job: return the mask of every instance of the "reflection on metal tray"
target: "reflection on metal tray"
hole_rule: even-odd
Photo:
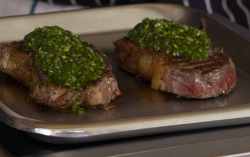
[[[250,69],[246,68],[250,58],[248,51],[250,48],[250,41],[237,34],[209,16],[199,11],[189,8],[176,5],[160,4],[146,4],[142,5],[132,5],[107,8],[90,9],[76,11],[28,16],[5,18],[0,19],[0,24],[1,28],[0,33],[4,38],[0,38],[0,43],[9,42],[15,40],[21,40],[25,34],[31,31],[36,27],[41,27],[45,25],[58,25],[82,36],[83,39],[93,44],[108,55],[112,63],[114,73],[118,81],[118,84],[123,93],[114,103],[116,107],[107,111],[99,110],[88,110],[86,114],[82,115],[77,115],[49,110],[45,110],[36,105],[33,101],[29,100],[28,89],[16,81],[6,74],[0,73],[0,119],[7,124],[13,127],[27,132],[33,137],[46,142],[62,144],[95,141],[153,134],[187,130],[247,123],[250,123],[250,97],[248,96],[250,92]],[[148,82],[138,81],[134,76],[120,69],[114,61],[113,54],[113,42],[118,39],[126,35],[127,31],[140,21],[145,17],[156,18],[165,18],[176,21],[182,24],[198,27],[198,19],[202,17],[207,20],[207,32],[212,41],[215,45],[222,46],[226,52],[228,52],[237,67],[237,84],[234,90],[228,95],[202,100],[179,98],[172,94],[151,89]]]

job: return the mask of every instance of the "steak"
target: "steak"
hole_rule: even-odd
[[[45,84],[46,75],[40,72],[35,66],[35,58],[34,53],[27,51],[24,47],[24,41],[18,42],[11,42],[13,43],[3,45],[0,50],[0,69],[4,72],[8,74],[17,80],[30,88],[30,95],[37,103],[48,106],[54,108],[67,108],[71,106],[73,102],[73,100],[77,99],[81,106],[95,107],[96,106],[104,106],[121,94],[121,92],[118,87],[117,82],[112,72],[112,68],[108,58],[101,52],[96,49],[95,46],[91,45],[91,48],[96,52],[100,54],[106,64],[107,68],[103,73],[100,79],[90,82],[80,90],[73,90],[69,88],[61,87],[58,85],[53,83]]]
[[[225,53],[221,47],[212,47],[211,51],[211,55],[204,61],[190,61],[183,57],[175,57],[167,54],[163,52],[156,52],[152,49],[148,48],[141,49],[138,45],[132,42],[126,37],[125,37],[114,42],[115,50],[115,59],[121,68],[143,79],[151,82],[151,87],[156,90],[164,91],[172,93],[188,98],[196,98],[201,99],[205,98],[216,97],[223,94],[227,94],[232,91],[236,84],[236,73],[234,64],[229,56]]]

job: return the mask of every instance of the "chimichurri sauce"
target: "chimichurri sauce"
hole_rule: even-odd
[[[127,37],[132,41],[137,44],[142,48],[152,48],[156,51],[162,51],[173,56],[185,56],[189,60],[203,60],[207,59],[210,53],[211,45],[210,39],[207,36],[204,30],[200,30],[196,28],[178,24],[174,21],[169,21],[165,19],[152,19],[146,18],[139,23],[132,29],[128,32]]]
[[[45,26],[42,28],[37,28],[32,32],[28,34],[24,37],[25,47],[35,53],[35,66],[48,76],[45,83],[56,83],[62,87],[66,87],[70,88],[74,90],[79,90],[90,81],[98,79],[101,75],[103,71],[106,66],[101,56],[90,48],[89,43],[81,40],[80,37],[67,30],[65,30],[57,26]]]

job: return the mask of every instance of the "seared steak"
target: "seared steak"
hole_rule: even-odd
[[[107,105],[110,101],[114,99],[122,93],[117,86],[117,82],[112,72],[111,65],[108,58],[104,54],[99,51],[92,45],[90,46],[93,50],[101,55],[107,66],[107,70],[102,74],[101,79],[89,83],[81,90],[74,90],[67,88],[62,88],[56,84],[45,84],[44,81],[46,75],[41,73],[34,65],[35,63],[34,53],[29,52],[23,48],[23,41],[19,42],[15,42],[2,46],[0,50],[0,68],[3,72],[7,73],[17,80],[21,82],[30,88],[30,95],[37,103],[41,104],[55,108],[66,108],[71,106],[74,99],[78,99],[78,102],[83,106],[88,106],[93,107],[97,105]],[[81,97],[78,96],[81,95]]]
[[[236,82],[236,75],[235,68],[234,64],[230,58],[223,50],[221,47],[213,47],[211,51],[211,56],[204,61],[190,61],[183,57],[174,57],[163,52],[156,52],[153,50],[148,48],[146,49],[142,49],[136,44],[130,41],[128,38],[124,37],[114,43],[115,49],[115,61],[119,64],[121,68],[136,75],[145,80],[151,81],[151,87],[156,90],[165,91],[189,98],[203,98],[216,97],[222,94],[226,94],[230,92],[235,86]]]

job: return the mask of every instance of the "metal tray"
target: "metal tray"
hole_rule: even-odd
[[[113,7],[90,9],[56,13],[4,18],[0,18],[0,43],[3,43],[22,39],[24,35],[31,31],[36,27],[41,27],[45,25],[57,25],[69,30],[81,36],[84,40],[94,44],[101,50],[109,56],[113,66],[113,71],[118,81],[118,84],[123,93],[114,103],[116,107],[107,111],[101,110],[87,110],[86,114],[82,115],[77,115],[45,109],[41,108],[29,99],[28,93],[28,89],[6,74],[0,73],[0,119],[5,123],[15,128],[26,132],[33,137],[39,140],[51,143],[62,144],[67,144],[89,142],[116,139],[139,136],[176,132],[188,130],[242,124],[250,123],[250,70],[247,65],[250,60],[250,40],[238,34],[206,14],[197,10],[191,8],[167,4],[144,4],[142,5],[130,5]],[[165,18],[170,20],[174,20],[181,24],[198,27],[198,18],[205,18],[207,22],[207,34],[215,45],[222,46],[226,52],[228,52],[235,64],[237,69],[237,84],[234,90],[228,95],[202,100],[179,98],[174,95],[169,93],[156,91],[150,88],[150,83],[136,80],[135,76],[120,69],[114,61],[113,54],[114,49],[113,42],[126,35],[127,31],[140,21],[145,17],[154,18]]]

